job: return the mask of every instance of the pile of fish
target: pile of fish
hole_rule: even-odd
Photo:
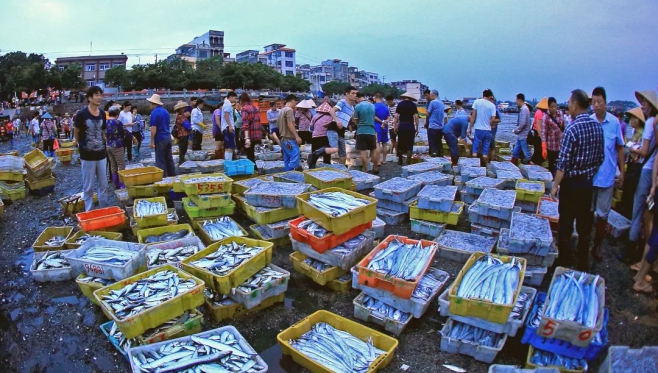
[[[545,181],[543,182],[549,181],[549,182],[553,180],[553,175],[547,170],[543,170],[545,171],[528,171],[528,179],[532,180],[541,181]]]
[[[160,304],[192,289],[197,286],[196,282],[192,279],[187,280],[179,276],[177,272],[167,270],[155,273],[147,277],[127,285],[117,290],[112,290],[102,297],[102,303],[115,314],[117,318],[122,319],[129,317],[156,306]]]
[[[61,251],[57,251],[53,252],[48,251],[42,258],[33,262],[31,270],[43,270],[58,269],[70,267],[70,265],[63,257]]]
[[[305,220],[304,220],[298,224],[298,228],[303,229],[307,231],[320,239],[331,232],[322,227],[316,223],[309,219]]]
[[[378,251],[368,264],[367,268],[377,272],[410,281],[419,277],[429,261],[431,261],[436,245],[432,245],[423,247],[421,241],[414,244],[409,244],[402,242],[396,238],[388,243],[387,247]]]
[[[390,319],[392,319],[402,323],[404,323],[411,317],[410,313],[403,312],[376,299],[367,295],[365,295],[362,302],[362,305],[367,308],[374,312],[381,314]]]
[[[447,200],[454,201],[456,196],[457,190],[457,186],[445,186],[429,185],[425,185],[417,195],[420,199],[426,199],[430,201],[436,201]]]
[[[163,345],[156,350],[147,350],[143,353],[139,352],[132,356],[135,366],[143,372],[185,372],[189,371],[209,373],[220,372],[258,372],[264,370],[263,366],[258,365],[255,359],[256,354],[244,350],[235,336],[227,331],[218,334],[201,337],[192,334],[189,340],[172,342]]]
[[[79,244],[78,245],[83,243],[89,239],[92,238],[103,238],[102,236],[98,235],[91,235],[87,233],[83,233],[82,235],[75,240],[75,244]]]
[[[545,186],[543,184],[530,182],[519,182],[517,185],[517,189],[533,191],[538,192],[542,192],[545,190]]]
[[[134,207],[135,215],[138,217],[142,217],[160,214],[167,214],[167,206],[161,202],[153,201],[149,201],[141,199],[136,202]]]
[[[336,180],[347,179],[351,178],[351,175],[347,175],[343,172],[327,170],[318,170],[316,171],[308,171],[309,174],[318,179],[322,181],[327,182]]]
[[[183,182],[185,184],[209,183],[216,182],[222,182],[227,181],[227,178],[222,176],[216,175],[212,175],[214,176],[199,176],[185,179]]]
[[[120,266],[125,264],[138,255],[138,251],[133,251],[125,250],[119,247],[103,246],[92,246],[81,255],[78,259],[82,259],[100,263]]]
[[[331,163],[329,164],[325,164],[321,167],[326,167],[331,168],[342,171],[347,171],[347,167],[345,165],[336,163],[337,164]]]
[[[122,350],[127,353],[130,348],[137,346],[141,344],[137,338],[133,338],[127,339],[123,334],[117,327],[115,322],[112,322],[110,328],[109,332],[109,337],[114,339]]]
[[[595,328],[601,307],[599,289],[597,285],[600,277],[591,275],[585,273],[572,271],[567,271],[555,277],[549,290],[548,303],[543,311],[546,316],[555,319],[573,321],[590,328]]]
[[[500,171],[519,171],[519,168],[515,165],[513,163],[509,162],[492,161],[490,163],[492,170],[497,173]]]
[[[511,209],[513,208],[516,200],[516,191],[512,190],[501,190],[493,188],[486,188],[478,198],[477,203],[493,206],[496,206]]]
[[[412,294],[412,297],[417,299],[426,300],[430,298],[440,285],[446,281],[445,275],[443,275],[439,278],[436,278],[432,272],[431,267],[421,278],[418,283]]]
[[[369,238],[361,234],[360,234],[355,237],[350,239],[343,243],[331,249],[331,252],[337,254],[341,255],[341,257],[345,257],[351,253],[356,249],[364,246],[360,246]]]
[[[216,219],[208,220],[204,221],[201,226],[203,230],[207,233],[211,240],[216,241],[229,237],[236,236],[245,236],[242,230],[235,221],[228,217],[224,216]]]
[[[247,179],[243,180],[235,181],[235,183],[245,187],[248,188],[250,188],[254,186],[259,183],[263,182],[263,180],[259,178],[250,178],[252,179]]]
[[[498,180],[502,179],[510,181],[518,180],[523,178],[522,174],[517,170],[505,170],[501,171],[497,171],[496,174]]]
[[[305,178],[304,174],[297,172],[292,171],[294,172],[287,172],[281,173],[277,176],[281,179],[289,180],[290,182],[299,183],[303,183],[305,182]]]
[[[308,257],[302,262],[310,266],[316,270],[320,272],[323,272],[331,268],[333,268],[334,267],[330,265],[312,258]]]
[[[448,333],[448,337],[462,341],[472,342],[479,345],[493,348],[497,348],[504,335],[463,323],[453,320],[452,327]]]
[[[495,242],[495,238],[486,237],[474,234],[457,231],[446,230],[438,237],[437,242],[440,247],[454,249],[471,252],[482,252],[489,253]]]
[[[508,264],[501,261],[501,260],[490,255],[485,255],[478,259],[468,270],[464,275],[457,290],[457,296],[464,298],[479,299],[489,301],[498,304],[508,305],[513,304],[516,291],[520,285],[519,278],[519,274],[522,268],[522,263],[514,257]]]
[[[297,350],[311,359],[321,364],[335,372],[353,372],[364,373],[368,371],[370,366],[377,358],[385,352],[375,347],[371,341],[365,342],[344,331],[338,330],[326,323],[322,322],[314,325],[310,331],[306,333],[296,340],[290,340],[291,347]]]
[[[285,273],[279,272],[270,267],[265,267],[248,279],[241,284],[235,289],[242,292],[249,293],[258,288],[265,287],[269,284],[278,283],[287,276]]]
[[[405,166],[402,168],[408,171],[414,172],[437,169],[437,167],[441,167],[442,166],[433,163],[427,162],[419,162],[421,163],[410,164],[412,165]]]
[[[77,281],[84,283],[97,283],[103,286],[103,287],[115,282],[112,280],[95,277],[89,276],[86,277],[78,278]]]
[[[244,244],[239,244],[233,241],[231,243],[220,245],[216,251],[198,260],[188,263],[198,268],[202,268],[220,276],[224,276],[242,264],[255,256],[263,250],[263,247],[251,247]]]
[[[453,176],[437,171],[431,171],[409,176],[406,178],[410,180],[423,182],[425,184],[432,184],[440,181],[449,179],[452,180]]]
[[[540,324],[543,310],[543,306],[545,299],[541,299],[537,296],[536,306],[533,310],[529,317],[529,325],[538,328]],[[605,328],[601,328],[603,329],[597,333],[593,339],[591,343],[596,343],[599,345],[603,345],[603,337],[602,333],[604,333]]]
[[[553,236],[551,230],[549,221],[545,218],[534,215],[515,212],[512,215],[510,226],[510,238],[529,241],[544,241],[549,243],[553,241]]]
[[[496,179],[485,176],[481,176],[474,179],[468,181],[466,184],[467,185],[471,187],[480,189],[491,188],[489,187],[495,188],[498,184],[502,183],[500,179]]]
[[[214,292],[211,289],[207,288],[204,290],[204,294],[207,300],[210,301],[213,307],[221,307],[228,306],[234,304],[238,303],[225,294],[221,294]]]
[[[306,192],[310,188],[311,184],[298,183],[276,182],[261,182],[250,188],[245,194],[274,195],[295,195],[300,194]]]
[[[187,246],[183,246],[176,248],[167,249],[153,248],[148,249],[147,256],[148,266],[151,267],[163,265],[169,263],[179,263],[183,260],[195,254],[200,251],[199,247],[196,245],[189,245]]]
[[[555,218],[559,217],[559,211],[558,206],[559,206],[558,202],[544,199],[543,198],[540,202],[539,207],[539,214],[543,216],[550,217],[555,217]]]
[[[144,243],[147,244],[159,242],[166,242],[175,240],[195,235],[193,233],[187,230],[183,229],[175,232],[168,232],[158,235],[149,235],[144,239]]]
[[[460,157],[458,161],[458,165],[463,168],[468,167],[480,167],[481,162],[478,158]]]
[[[317,208],[325,213],[335,217],[345,214],[352,210],[370,203],[368,200],[354,197],[351,195],[341,192],[327,192],[323,193],[318,193],[309,195],[308,203]]]
[[[569,370],[581,370],[585,368],[586,364],[585,360],[567,357],[550,352],[541,350],[535,349],[533,354],[530,359],[530,362],[538,366],[544,367],[551,366],[559,366]]]
[[[422,182],[403,178],[399,177],[395,177],[388,180],[379,184],[375,188],[375,190],[398,192],[406,192],[406,191],[422,185]]]
[[[473,177],[473,178],[486,175],[486,167],[464,167],[466,168],[462,168],[461,173],[463,175],[468,175],[469,177]]]
[[[44,243],[45,246],[55,247],[62,246],[66,240],[66,236],[61,236],[57,235],[59,236],[54,236],[50,238],[46,241]]]

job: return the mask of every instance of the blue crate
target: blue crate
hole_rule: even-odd
[[[182,192],[174,192],[173,189],[170,189],[168,193],[169,193],[169,196],[172,201],[182,201],[183,198],[187,197],[186,193]]]
[[[409,206],[419,198],[415,197],[408,200],[403,203],[394,202],[389,200],[382,199],[378,199],[377,204],[377,208],[382,208],[396,212],[405,213],[409,213]]]
[[[374,187],[374,193],[376,198],[380,200],[386,200],[399,203],[403,203],[417,195],[423,186],[423,183],[419,181],[409,180],[397,177],[383,182]],[[401,185],[405,185],[402,188]]]
[[[46,187],[42,188],[33,190],[29,190],[29,194],[33,195],[40,197],[43,197],[55,191],[55,187],[54,185]]]
[[[254,172],[255,164],[248,159],[241,159],[234,161],[224,161],[224,171],[225,175],[229,176],[246,175],[252,175]]]
[[[387,225],[391,226],[395,226],[404,222],[410,217],[408,213],[399,212],[379,207],[378,207],[376,211],[377,217],[384,221]]]
[[[127,359],[128,359],[128,355],[127,354],[119,345],[118,341],[114,338],[109,335],[111,327],[114,322],[115,321],[110,321],[108,322],[100,325],[100,328],[104,335],[105,335],[115,348],[118,351]]]
[[[532,310],[526,321],[526,327],[521,340],[522,344],[529,344],[538,349],[544,350],[568,357],[590,361],[594,360],[605,348],[608,344],[607,324],[609,319],[609,310],[604,307],[604,314],[603,327],[600,333],[603,341],[603,344],[596,344],[593,339],[591,343],[588,347],[577,347],[566,341],[555,338],[546,338],[537,334],[537,329],[529,324],[537,312],[538,307],[542,306],[546,298],[547,294],[543,292],[538,293]]]
[[[478,197],[477,195],[473,195],[467,192],[466,189],[462,189],[460,192],[461,200],[462,201],[467,204],[471,205],[474,204]]]

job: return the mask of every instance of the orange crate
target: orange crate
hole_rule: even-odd
[[[537,205],[537,210],[536,214],[537,216],[545,218],[549,220],[550,224],[552,230],[557,230],[558,228],[559,217],[553,217],[542,215],[540,213],[540,208],[542,200],[546,200],[554,202],[556,202],[550,198],[546,197],[541,197]]]
[[[321,238],[317,237],[305,230],[297,227],[299,224],[305,220],[309,220],[303,216],[290,221],[290,234],[294,240],[305,243],[309,245],[317,252],[322,253],[335,247],[355,237],[372,227],[372,221],[355,227],[347,232],[340,235],[337,235],[330,233]]]
[[[416,240],[401,236],[390,235],[385,239],[363,259],[356,265],[358,273],[358,284],[363,285],[388,291],[399,298],[410,299],[413,292],[418,284],[419,281],[428,269],[431,264],[437,249],[436,242],[426,240]],[[387,275],[368,269],[367,266],[373,258],[378,252],[387,248],[389,243],[395,239],[406,244],[415,244],[420,241],[423,247],[433,246],[431,254],[423,270],[414,281],[408,281]]]
[[[122,225],[126,223],[126,218],[125,211],[118,207],[112,206],[113,207],[104,208],[76,214],[77,219],[81,228],[85,232],[104,229]]]

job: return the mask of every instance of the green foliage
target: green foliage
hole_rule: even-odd
[[[72,90],[81,89],[85,87],[86,85],[85,81],[81,78],[83,70],[82,67],[79,63],[75,63],[67,66],[61,73],[61,77],[62,85],[63,89]]]
[[[309,91],[310,87],[310,82],[300,77],[292,75],[286,75],[281,78],[280,89],[283,91],[304,92]]]
[[[332,81],[322,85],[322,91],[324,92],[325,96],[329,96],[335,94],[341,95],[345,93],[345,88],[349,87],[349,83],[344,83],[337,81]]]
[[[359,90],[368,96],[372,96],[377,92],[381,93],[383,97],[385,97],[390,94],[397,99],[402,92],[398,89],[390,85],[373,83]]]
[[[125,66],[115,66],[106,71],[104,81],[114,86],[120,86],[124,90],[128,90],[131,86],[131,82],[130,73],[126,70]]]

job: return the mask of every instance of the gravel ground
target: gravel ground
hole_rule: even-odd
[[[27,269],[33,258],[32,242],[45,227],[64,225],[56,199],[80,191],[79,166],[57,165],[54,170],[57,178],[56,192],[41,198],[31,196],[5,207],[5,214],[0,217],[0,234],[3,244],[3,254],[0,259],[0,360],[5,372],[125,372],[130,370],[129,365],[100,332],[99,325],[107,320],[98,307],[94,306],[81,293],[74,281],[40,284],[32,280]],[[279,332],[317,310],[325,309],[353,319],[353,299],[359,294],[355,289],[343,295],[322,287],[294,271],[288,257],[291,247],[274,250],[273,263],[293,272],[285,302],[253,315],[217,324],[206,316],[204,330],[228,324],[234,325],[266,360],[272,372],[304,372],[288,357],[282,356],[276,340]],[[640,295],[632,292],[631,272],[613,257],[620,243],[606,240],[604,245],[605,261],[593,264],[592,271],[606,278],[606,305],[610,310],[609,336],[611,344],[638,347],[658,344],[658,317],[656,313],[658,302],[653,295]],[[409,365],[409,372],[448,372],[441,364],[457,365],[471,372],[487,372],[488,364],[476,362],[472,357],[444,353],[439,350],[440,339],[439,332],[446,320],[437,311],[438,305],[435,300],[421,319],[413,319],[399,338],[399,346],[393,361],[383,372],[398,372],[403,364]],[[509,338],[495,363],[523,365],[529,348],[520,344],[521,332],[514,338]],[[417,238],[428,238],[411,232],[408,222],[394,227],[386,226],[386,234],[399,234]],[[439,259],[433,265],[446,271],[454,278],[462,264]],[[401,175],[399,166],[389,163],[381,169],[382,180]],[[15,147],[23,153],[31,149],[28,139],[20,137]],[[466,231],[470,229],[464,213],[456,229]],[[604,358],[604,353],[589,366],[595,372]],[[252,223],[238,214],[235,219],[245,227]],[[539,291],[546,291],[551,278],[547,275]],[[9,143],[1,143],[0,152],[10,151]],[[134,239],[130,231],[126,230],[123,238]],[[141,156],[146,156],[149,148],[143,147]],[[384,329],[372,324],[367,325],[378,330]],[[208,316],[206,308],[202,307],[202,311]]]

